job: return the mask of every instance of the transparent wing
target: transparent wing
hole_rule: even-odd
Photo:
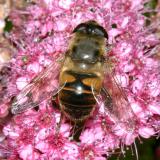
[[[120,82],[109,66],[107,66],[107,71],[104,83],[105,91],[105,97],[107,97],[105,100],[105,108],[108,113],[115,121],[122,122],[129,122],[131,126],[133,123],[134,125],[134,114],[133,112],[130,104],[124,90],[121,86],[121,84]]]
[[[58,92],[59,86],[58,88],[57,78],[59,74],[60,66],[61,66],[59,63],[55,62],[53,62],[36,77],[27,85],[25,86],[15,98],[12,104],[11,108],[11,112],[14,114],[20,113],[30,108],[32,108],[36,106],[46,100],[49,99]]]

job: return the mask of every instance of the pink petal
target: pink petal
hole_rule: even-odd
[[[139,128],[139,133],[142,137],[147,138],[148,138],[155,134],[155,132],[153,128],[147,127],[143,127]]]
[[[48,144],[44,141],[38,141],[40,142],[36,143],[35,148],[39,150],[43,153],[47,153],[49,150],[49,144]]]
[[[123,74],[119,75],[121,74],[117,74],[115,77],[116,79],[122,87],[127,87],[129,82],[129,79],[127,75],[125,74],[121,75]]]
[[[68,25],[68,22],[63,20],[57,20],[55,24],[56,26],[55,27],[56,31],[61,31],[65,30]]]
[[[129,17],[125,17],[122,22],[121,27],[124,28],[125,28],[129,21]]]
[[[28,145],[21,147],[22,148],[18,151],[19,153],[20,158],[22,158],[24,160],[29,160],[38,159],[39,158],[39,154],[35,152],[34,153],[34,149],[32,145]]]
[[[143,89],[143,80],[138,79],[134,81],[132,85],[132,89],[133,93],[137,93],[141,90]]]
[[[153,103],[148,105],[148,109],[154,114],[159,114],[160,116],[160,104],[158,103]]]
[[[126,145],[130,145],[134,142],[137,135],[132,133],[133,132],[128,132],[125,137],[125,143]]]
[[[31,73],[38,73],[43,70],[42,69],[42,68],[39,63],[35,62],[33,63],[28,65],[27,67],[27,71]]]
[[[4,104],[0,105],[0,118],[1,118],[5,117],[8,113],[9,106],[7,104]]]
[[[71,0],[59,0],[59,6],[63,8],[64,9],[70,9],[71,6],[74,2]]]
[[[17,89],[22,90],[29,82],[29,78],[27,77],[19,77],[19,79],[18,77],[16,81]]]
[[[19,132],[18,134],[19,130],[17,130],[9,125],[8,125],[4,127],[3,130],[4,135],[9,137],[15,139],[18,137],[19,137]],[[18,127],[17,126],[17,128],[18,128]]]

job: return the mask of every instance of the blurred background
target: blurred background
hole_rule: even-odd
[[[138,139],[136,142],[137,149],[139,160],[160,160],[160,138],[158,139],[157,139],[154,137],[153,137],[149,139],[141,139],[142,142],[141,143]],[[137,160],[136,155],[135,149],[133,145],[132,146],[132,150],[131,148],[131,147],[130,147],[124,151],[126,152],[125,155],[120,154],[119,156],[119,154],[113,155],[112,156],[112,157],[108,159],[111,160]],[[118,153],[118,150],[117,151]]]

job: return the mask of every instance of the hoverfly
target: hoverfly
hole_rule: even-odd
[[[105,98],[106,111],[116,120],[125,120],[131,117],[132,112],[128,105],[127,99],[123,93],[118,83],[114,77],[113,73],[108,64],[109,60],[105,58],[106,46],[108,35],[104,28],[94,21],[91,20],[84,23],[79,24],[73,31],[73,36],[69,44],[69,46],[61,65],[55,62],[51,64],[42,72],[27,85],[15,98],[13,103],[11,107],[11,111],[14,115],[22,112],[37,105],[44,100],[54,97],[59,100],[58,101],[59,108],[61,112],[61,120],[64,116],[67,118],[74,124],[74,128],[72,131],[72,135],[74,140],[78,141],[86,120],[91,116],[94,111],[97,101],[98,96],[102,94]],[[53,85],[52,81],[56,79],[57,76],[59,76],[59,88],[51,85]],[[54,71],[60,70],[59,74]],[[48,91],[47,86],[51,86]],[[36,99],[32,97],[36,95]]]

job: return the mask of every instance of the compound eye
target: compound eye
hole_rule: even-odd
[[[95,28],[94,32],[98,35],[101,36],[105,35],[104,34],[102,30]]]
[[[94,30],[94,34],[95,34],[99,36],[104,37],[108,39],[108,35],[104,28],[100,26],[96,27]]]
[[[83,24],[80,24],[74,29],[72,33],[78,32],[85,33],[86,33],[86,24],[82,23]]]
[[[107,38],[108,40],[108,35],[106,31],[103,27],[96,24],[96,22],[89,21],[88,23],[82,23],[77,26],[73,31],[72,33],[79,32],[81,33],[94,35]]]

